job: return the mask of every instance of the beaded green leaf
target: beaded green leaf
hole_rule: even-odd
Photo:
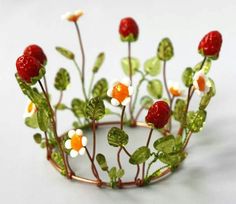
[[[143,96],[140,100],[140,102],[141,106],[145,108],[145,109],[149,109],[152,105],[154,101],[153,100],[150,96]]]
[[[35,113],[30,117],[26,117],[25,120],[25,125],[31,128],[38,128],[37,113]]]
[[[38,144],[40,144],[42,140],[42,135],[39,133],[37,133],[33,135],[33,137],[34,141]]]
[[[195,112],[192,111],[188,112],[187,117],[187,127],[190,131],[195,132],[199,132],[203,126],[205,121],[206,117],[207,114],[205,110],[199,110]]]
[[[106,159],[104,155],[99,153],[99,154],[96,155],[96,159],[100,167],[103,171],[107,171],[108,169],[108,167]]]
[[[76,98],[74,98],[71,103],[72,110],[75,116],[78,117],[84,117],[85,115],[85,110],[86,104],[83,100]]]
[[[159,156],[159,160],[165,164],[171,165],[172,166],[176,166],[178,165],[186,158],[187,154],[186,152],[179,152],[177,153],[172,154],[160,153]]]
[[[103,100],[99,97],[95,97],[91,99],[87,102],[85,110],[86,116],[87,117],[91,119],[92,120],[100,120],[105,114],[105,108]]]
[[[155,141],[153,145],[156,150],[163,152],[168,154],[173,152],[175,148],[175,137],[173,135],[169,135],[169,136],[159,138],[159,139]]]
[[[107,97],[108,83],[106,79],[104,78],[100,79],[94,86],[92,92],[93,97],[99,97],[103,99]]]
[[[60,54],[68,59],[73,60],[74,60],[74,53],[67,49],[62,47],[56,47],[56,49]]]
[[[143,163],[149,159],[151,153],[149,148],[145,146],[143,146],[141,147],[136,150],[135,151],[131,156],[129,160],[130,163],[134,165]]]
[[[155,76],[159,74],[160,74],[161,68],[161,62],[159,58],[155,56],[156,57],[153,57],[147,60],[146,61],[144,64],[144,68],[145,72],[151,76]]]
[[[161,98],[163,93],[163,89],[162,82],[159,80],[158,79],[154,79],[154,80],[149,81],[147,85],[147,90],[149,94],[155,98],[159,99],[160,98]]]
[[[50,123],[50,121],[48,113],[46,109],[40,107],[39,109],[38,107],[37,114],[37,119],[39,128],[43,131],[47,131],[49,127]]]
[[[105,58],[105,54],[102,52],[101,54],[100,52],[96,59],[95,63],[92,70],[93,73],[97,73],[102,65],[104,61]]]
[[[171,59],[174,55],[174,51],[173,46],[169,38],[164,38],[159,44],[158,48],[157,53],[158,58],[163,61],[167,61]]]
[[[136,58],[131,57],[131,71],[133,76],[139,68],[140,66],[139,60]],[[130,58],[126,57],[121,59],[121,64],[124,72],[128,77],[129,75],[129,65],[130,67],[129,63],[129,59]]]
[[[194,72],[192,68],[191,67],[187,67],[184,71],[182,75],[182,80],[185,86],[188,87],[193,84],[193,76]]]
[[[202,66],[203,61],[199,62],[198,64],[194,66],[193,70],[196,72],[200,70],[200,69],[204,71],[205,75],[206,74],[210,71],[211,66],[212,62],[211,64],[211,59],[209,58],[207,58]]]
[[[62,91],[66,90],[66,89],[70,83],[70,76],[66,69],[64,68],[60,68],[56,75],[54,83],[54,85],[57,90]]]
[[[109,145],[116,147],[120,146],[124,146],[128,143],[128,139],[129,139],[127,134],[124,130],[120,130],[122,129],[116,127],[112,127],[109,131],[107,137]]]
[[[210,85],[211,83],[210,89],[207,93],[203,95],[200,102],[199,109],[204,110],[208,105],[212,97],[215,96],[216,92],[215,85],[213,80],[209,78]]]
[[[175,120],[176,120],[182,123],[184,121],[185,115],[186,105],[186,101],[182,99],[177,99],[175,105],[173,115]]]

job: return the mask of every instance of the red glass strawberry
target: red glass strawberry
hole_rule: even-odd
[[[203,37],[203,38],[200,42],[198,48],[199,53],[203,55],[205,57],[211,57],[212,59],[216,59],[218,58],[222,43],[222,36],[220,32],[216,31],[211,31]]]
[[[45,65],[47,61],[47,58],[44,52],[41,47],[35,44],[33,44],[28,46],[27,46],[24,51],[24,55],[28,55],[35,58],[43,65]]]
[[[42,66],[39,61],[35,58],[28,55],[21,55],[16,61],[16,66],[18,75],[21,79],[22,80],[28,83],[34,83],[37,81],[32,79],[40,79],[44,73],[43,70],[44,68]],[[41,68],[42,70],[40,73]]]
[[[145,119],[147,123],[152,123],[157,128],[163,128],[168,122],[171,115],[171,111],[169,105],[164,101],[157,101],[149,108],[148,113]]]
[[[139,33],[139,29],[137,24],[134,19],[130,17],[125,17],[127,18],[124,18],[120,21],[119,30],[121,40],[125,42],[133,42],[137,40],[138,38]]]

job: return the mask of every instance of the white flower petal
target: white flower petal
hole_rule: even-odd
[[[70,156],[73,158],[77,157],[78,155],[78,151],[72,149],[70,152]]]
[[[129,78],[127,77],[126,77],[122,79],[121,82],[123,84],[127,86],[130,86],[130,82],[131,83]]]
[[[122,105],[125,106],[127,106],[130,102],[131,98],[129,97],[128,97],[122,101]]]
[[[66,12],[65,14],[61,15],[61,19],[63,20],[67,20],[72,14],[71,12]]]
[[[67,139],[69,140],[66,140],[65,145],[66,150],[67,149],[71,149],[71,139]]]
[[[120,83],[119,80],[115,79],[113,80],[112,80],[111,84],[113,88],[116,84]]]
[[[108,89],[107,94],[109,97],[112,97],[112,94],[113,88],[109,88],[111,89]]]
[[[88,141],[87,137],[83,136],[82,139],[82,145],[85,146],[86,146]]]
[[[68,133],[69,138],[72,138],[75,134],[76,133],[75,130],[70,130]]]
[[[79,151],[80,156],[81,155],[84,155],[85,151],[85,148],[83,146]]]
[[[129,95],[130,96],[132,96],[134,92],[134,88],[131,86],[128,87]]]
[[[75,12],[74,10],[74,15],[78,16],[82,16],[84,14],[82,10],[76,10]]]
[[[80,129],[78,129],[75,131],[77,135],[82,136],[83,135],[83,131]]]
[[[194,88],[198,90],[199,88],[197,81],[198,80],[194,80],[193,83]]]
[[[119,106],[120,104],[120,103],[117,99],[113,98],[111,100],[111,104],[114,106]]]
[[[197,89],[196,91],[197,95],[201,97],[202,95],[203,97],[203,92],[201,92],[201,91]]]

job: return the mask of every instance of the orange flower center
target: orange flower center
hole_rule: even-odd
[[[71,139],[71,145],[72,149],[76,150],[77,151],[78,151],[83,147],[82,142],[82,136],[74,135]]]
[[[205,78],[201,76],[199,76],[199,78],[197,80],[198,86],[200,91],[204,91],[205,89],[205,84],[206,86],[205,79]]]
[[[28,113],[30,113],[34,110],[33,109],[34,104],[31,102],[30,102],[27,108]]]
[[[175,87],[170,87],[169,92],[170,90],[170,93],[174,96],[180,96],[181,94],[181,92],[177,89],[173,88]]]
[[[113,88],[112,93],[112,97],[118,100],[120,103],[129,96],[129,93],[128,86],[125,85],[121,83],[116,84]]]

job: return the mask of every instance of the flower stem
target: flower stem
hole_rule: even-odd
[[[131,42],[128,42],[128,55],[129,69],[129,73],[130,83],[131,87],[133,83],[132,80],[132,73],[133,75],[132,70],[131,55]],[[132,105],[132,96],[130,96],[129,110],[130,112],[131,121],[133,120],[133,116]]]
[[[93,162],[95,157],[96,151],[96,127],[95,120],[92,120],[92,124],[93,138],[93,149],[92,160]]]
[[[99,175],[93,160],[86,146],[85,148],[86,152],[91,163],[92,167],[92,171],[95,177],[99,180],[100,180]]]
[[[151,128],[149,133],[148,140],[147,139],[146,147],[148,147],[151,139],[152,134],[154,129],[152,128]],[[142,172],[142,180],[144,181],[145,167],[145,162],[143,163]]]
[[[174,95],[173,98],[172,96],[170,102],[170,106],[171,116],[172,114],[172,108],[175,97]],[[168,124],[169,127],[168,128],[169,132],[171,132],[172,126],[172,117],[170,117]]]
[[[82,78],[82,74],[79,66],[76,60],[73,60],[74,63],[79,73],[81,81],[83,96],[84,94],[84,98],[87,102],[88,99],[86,93],[84,80],[83,82]]]
[[[66,175],[69,179],[70,177],[70,175],[68,173],[68,165],[70,165],[66,162],[64,153],[61,145],[60,138],[58,136],[57,131],[56,124],[54,116],[54,113],[48,97],[47,93],[46,93],[44,88],[40,80],[38,82],[42,90],[47,102],[49,108],[51,113],[52,129],[53,127],[54,136],[56,140],[58,147],[60,153],[63,160],[63,162],[65,169]]]
[[[171,100],[171,98],[170,93],[168,89],[167,81],[166,76],[166,61],[164,61],[163,64],[163,75],[164,85],[168,98],[170,102]]]

